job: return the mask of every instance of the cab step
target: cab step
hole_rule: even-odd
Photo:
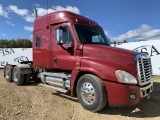
[[[50,86],[50,85],[39,83],[41,84],[37,84],[40,86],[50,88],[54,90],[55,91],[63,93],[68,93],[69,91],[62,88]]]

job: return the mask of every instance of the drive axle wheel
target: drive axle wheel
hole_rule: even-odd
[[[4,75],[5,73],[5,77],[8,82],[12,82],[13,81],[12,77],[12,73],[13,67],[11,65],[7,65],[5,68]]]
[[[94,75],[90,74],[86,74],[86,75],[81,76],[77,84],[77,88],[76,89],[78,98],[82,106],[86,109],[90,111],[95,112],[99,111],[105,107],[107,103],[107,97],[105,88],[101,79]]]
[[[21,71],[19,67],[18,69],[17,65],[15,68],[14,66],[13,73],[13,80],[16,85],[18,85],[18,86],[23,84],[25,79],[25,75],[21,74]]]

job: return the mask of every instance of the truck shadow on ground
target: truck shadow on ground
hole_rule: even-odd
[[[154,82],[154,89],[149,100],[148,101],[144,101],[141,103],[133,107],[125,108],[110,108],[106,107],[106,108],[99,112],[99,114],[103,114],[118,115],[129,117],[143,118],[152,117],[160,117],[160,83],[156,82]]]
[[[63,98],[71,101],[76,102],[78,103],[78,99],[76,97],[72,97],[71,98],[70,93],[65,94],[57,92],[55,93],[51,93],[54,95],[59,96],[57,97],[62,97]]]
[[[25,86],[38,86],[38,84],[42,83],[40,79],[30,79],[30,82],[26,84],[23,85]]]
[[[39,82],[40,84],[41,82],[34,81],[30,81],[29,83],[22,85],[25,86],[38,86]]]

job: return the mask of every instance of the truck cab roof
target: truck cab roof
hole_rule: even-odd
[[[78,24],[83,24],[87,26],[94,27],[99,28],[97,29],[102,29],[96,22],[88,18],[74,13],[67,11],[57,11],[59,12],[54,12],[40,17],[36,18],[34,24],[34,30],[41,29],[39,28],[45,27],[49,25],[59,24],[67,22],[69,22],[73,24],[80,23]]]

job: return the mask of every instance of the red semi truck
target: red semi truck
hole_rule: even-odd
[[[6,80],[10,82],[14,81],[15,85],[21,85],[25,84],[29,82],[31,78],[34,79],[39,78],[41,81],[41,86],[48,87],[60,92],[66,93],[69,92],[71,96],[77,96],[82,106],[86,109],[90,111],[94,112],[98,111],[102,109],[107,105],[112,106],[132,106],[137,104],[141,101],[149,98],[150,94],[153,90],[152,71],[151,61],[149,57],[145,54],[113,47],[110,45],[109,41],[106,37],[101,26],[100,26],[94,21],[85,17],[66,11],[62,11],[48,14],[44,16],[37,18],[37,13],[35,9],[35,14],[36,18],[34,23],[33,38],[33,61],[23,62],[17,65],[13,65],[9,64],[5,66],[4,73]]]

